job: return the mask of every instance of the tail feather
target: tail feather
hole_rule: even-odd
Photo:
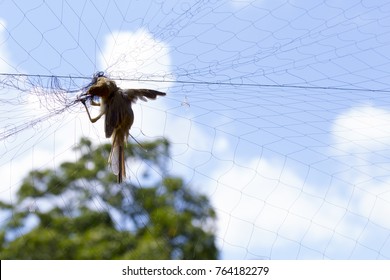
[[[123,137],[120,137],[114,130],[113,137],[113,141],[111,150],[109,158],[109,162],[111,166],[112,172],[116,175],[118,179],[118,183],[122,183],[123,180],[126,176],[125,164],[124,151],[124,141]]]
[[[120,161],[119,168],[119,172],[117,176],[118,180],[118,183],[122,183],[124,177],[125,178],[126,178],[126,174],[124,156],[124,147],[122,144],[119,148],[119,163]]]

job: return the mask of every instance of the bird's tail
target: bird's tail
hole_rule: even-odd
[[[118,131],[120,130],[115,129],[112,136],[112,146],[109,158],[109,162],[111,166],[112,170],[115,175],[117,175],[118,181],[118,183],[122,183],[123,179],[126,178],[125,162],[124,151],[124,140],[126,139],[125,135],[120,135],[122,134]]]

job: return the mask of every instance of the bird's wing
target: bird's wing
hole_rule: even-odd
[[[112,137],[111,136],[115,128],[121,122],[117,113],[113,108],[112,104],[108,103],[106,106],[105,121],[105,134],[106,138]]]
[[[123,93],[119,90],[112,95],[108,100],[106,105],[105,122],[105,133],[107,138],[111,137],[112,134],[115,128],[117,128],[123,124],[124,120],[131,119],[133,118],[131,107],[131,103]]]
[[[132,101],[130,102],[134,102],[138,99],[142,100],[143,101],[147,101],[147,97],[149,99],[156,99],[157,96],[164,96],[167,94],[166,93],[148,89],[128,89],[123,91],[126,96]]]

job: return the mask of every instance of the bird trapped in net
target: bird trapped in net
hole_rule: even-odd
[[[105,77],[100,71],[94,78],[90,86],[86,92],[79,97],[79,99],[85,107],[89,118],[92,123],[96,122],[105,114],[105,136],[112,139],[112,146],[108,161],[111,166],[113,173],[118,177],[118,183],[121,183],[126,176],[124,150],[124,146],[127,141],[130,129],[134,121],[134,114],[131,105],[138,99],[145,101],[148,99],[156,99],[157,96],[165,96],[165,93],[148,89],[122,89],[118,87],[114,81]],[[86,104],[86,100],[90,100],[91,105],[96,106],[100,106],[100,112],[96,117],[92,118]],[[95,101],[96,96],[100,98],[99,102]]]

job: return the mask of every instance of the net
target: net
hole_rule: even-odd
[[[0,10],[9,12],[0,18],[0,153],[1,199],[14,203],[14,195],[24,175],[31,169],[54,168],[64,160],[78,159],[72,148],[81,137],[88,137],[98,143],[106,143],[102,122],[91,125],[81,105],[75,101],[77,96],[90,81],[94,72],[103,70],[122,87],[145,87],[167,92],[167,96],[152,102],[135,105],[135,123],[130,133],[138,140],[151,140],[165,136],[172,144],[169,171],[184,177],[186,183],[208,194],[217,213],[216,237],[222,258],[245,259],[388,259],[390,255],[390,225],[386,213],[390,212],[389,163],[390,150],[389,63],[390,4],[385,1],[270,1],[266,0],[240,1],[155,1],[110,1],[103,3],[88,1],[59,1],[55,3],[36,1],[21,4],[14,1],[1,1]],[[137,169],[133,170],[130,178],[137,178]]]

